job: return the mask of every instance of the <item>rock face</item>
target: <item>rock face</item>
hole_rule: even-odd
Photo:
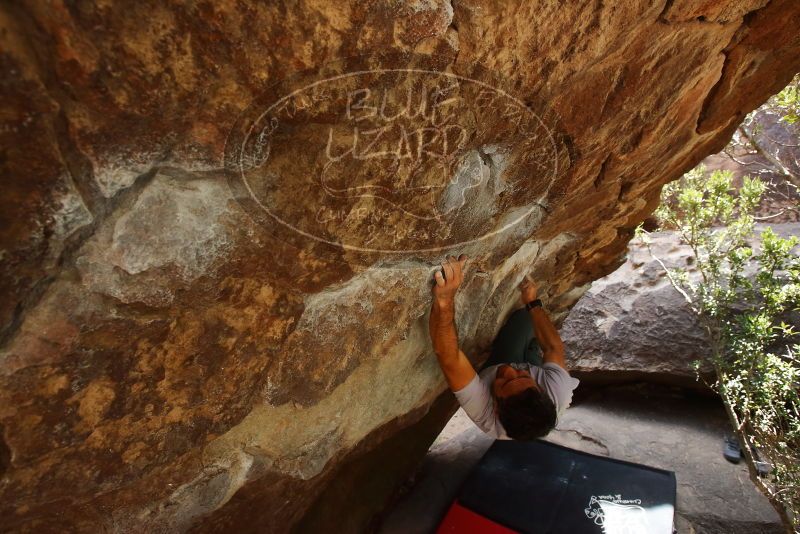
[[[445,252],[468,252],[473,259],[459,302],[458,330],[466,353],[479,360],[516,298],[516,285],[526,272],[535,275],[560,319],[591,282],[621,264],[632,229],[654,209],[660,187],[724,145],[740,118],[786,84],[800,66],[800,5],[790,0],[542,5],[523,2],[261,3],[245,1],[219,3],[7,3],[0,6],[3,198],[0,213],[0,342],[0,518],[8,531],[286,531],[325,516],[345,466],[382,465],[399,449],[418,456],[453,409],[426,337],[430,274]],[[377,507],[392,487],[390,469],[372,496]]]

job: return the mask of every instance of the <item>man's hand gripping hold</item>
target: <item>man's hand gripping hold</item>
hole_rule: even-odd
[[[466,255],[462,254],[457,258],[450,256],[442,263],[442,269],[434,272],[433,299],[429,325],[432,342],[439,364],[452,391],[457,391],[467,386],[477,374],[464,353],[458,348],[458,339],[455,324],[455,298],[457,291],[463,280],[464,267],[468,259]]]

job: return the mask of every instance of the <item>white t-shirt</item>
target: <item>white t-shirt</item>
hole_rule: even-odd
[[[459,403],[466,413],[481,430],[497,439],[509,439],[496,413],[491,387],[496,377],[498,364],[485,369],[478,375],[464,388],[454,393]],[[578,379],[571,377],[565,369],[554,363],[544,363],[542,367],[526,364],[512,364],[515,369],[528,370],[541,389],[546,392],[553,401],[556,408],[557,422],[572,400],[572,393],[579,383]]]

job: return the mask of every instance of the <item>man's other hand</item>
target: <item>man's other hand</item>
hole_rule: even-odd
[[[435,283],[433,287],[433,294],[438,305],[443,306],[452,306],[457,291],[463,280],[463,275],[464,267],[468,258],[464,253],[457,258],[453,256],[448,256],[446,260],[442,262],[442,270],[437,269],[434,275]]]
[[[521,292],[521,300],[523,305],[527,305],[530,301],[536,300],[538,293],[538,289],[536,283],[531,279],[530,275],[526,275],[522,282],[520,283],[519,288]]]

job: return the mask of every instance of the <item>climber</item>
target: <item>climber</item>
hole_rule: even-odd
[[[531,440],[548,435],[572,400],[572,393],[580,381],[570,376],[566,368],[564,347],[556,329],[547,316],[537,295],[537,286],[527,275],[519,287],[524,307],[512,313],[494,340],[490,357],[478,375],[466,355],[459,349],[455,320],[455,297],[463,278],[464,267],[468,258],[463,254],[457,258],[449,255],[434,275],[432,308],[429,325],[434,351],[447,382],[465,412],[481,430],[498,439]]]

